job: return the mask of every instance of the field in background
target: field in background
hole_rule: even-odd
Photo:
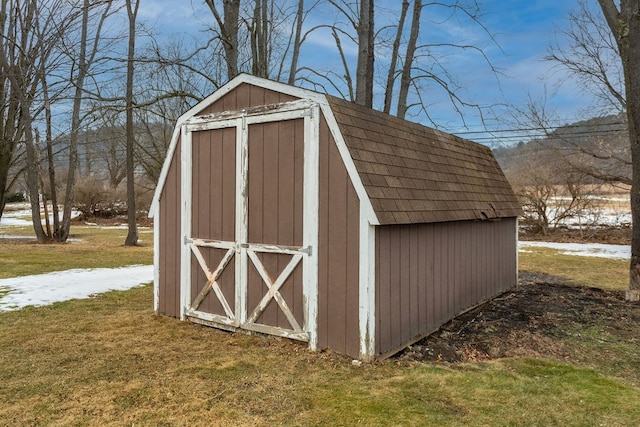
[[[570,234],[570,238],[588,241],[595,239],[602,240],[607,230],[614,229],[617,236],[623,231],[629,231],[631,223],[630,200],[629,189],[623,186],[603,185],[597,186],[585,186],[572,195],[560,186],[528,187],[520,190],[519,197],[523,206],[524,214],[520,219],[521,231],[525,233],[524,238],[557,240],[556,234]],[[529,235],[531,231],[542,235]],[[623,243],[618,238],[615,243]]]

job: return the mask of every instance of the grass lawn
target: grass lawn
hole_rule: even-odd
[[[151,285],[122,292],[112,292],[90,298],[0,314],[0,425],[118,425],[183,426],[212,425],[255,426],[289,425],[312,426],[392,425],[441,426],[637,426],[640,421],[640,348],[621,344],[619,348],[638,369],[598,367],[604,331],[595,328],[579,342],[585,360],[557,360],[522,358],[507,358],[486,362],[457,364],[387,361],[354,367],[350,359],[330,352],[310,353],[303,344],[284,339],[230,333],[153,315]],[[124,230],[72,229],[83,242],[58,245],[0,242],[0,272],[13,275],[78,267],[101,267],[151,262],[151,234],[142,234],[145,247],[123,248]],[[598,268],[596,276],[613,277],[609,267],[586,263],[584,268]],[[545,270],[546,261],[536,266],[536,257],[528,261],[530,269]]]
[[[640,387],[629,381],[585,367],[556,361],[512,358],[490,362],[456,365],[386,362],[355,367],[348,358],[329,353],[309,353],[302,344],[283,339],[237,335],[153,315],[151,308],[152,288],[148,286],[124,292],[113,292],[94,298],[0,314],[0,420],[7,425],[416,425],[497,425],[530,426],[635,425],[640,418]]]
[[[77,268],[84,268],[117,267],[126,265],[145,264],[153,264],[153,238],[152,229],[139,229],[139,246],[133,247],[127,247],[123,245],[127,232],[125,228],[104,228],[93,226],[72,226],[71,231],[70,241],[66,243],[39,244],[32,240],[8,239],[0,239],[0,279]],[[0,234],[8,234],[28,237],[33,236],[33,230],[26,227],[0,227]]]
[[[540,247],[527,247],[525,251],[519,251],[519,270],[524,271],[536,271],[564,278],[568,284],[580,284],[610,290],[623,290],[628,288],[629,278],[629,261],[592,257],[586,257],[562,254],[555,249]]]

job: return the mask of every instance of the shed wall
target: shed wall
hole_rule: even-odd
[[[236,181],[235,159],[236,133],[234,128],[192,132],[192,180],[191,197],[192,221],[190,238],[229,241],[235,240],[235,197]],[[191,290],[192,302],[207,284],[207,278],[193,253],[191,253]],[[226,299],[232,303],[235,298],[235,273],[232,262],[216,281]],[[215,271],[227,251],[223,249],[200,246],[199,251],[202,255],[210,271]],[[197,309],[201,311],[226,316],[224,308],[214,292],[209,292]]]
[[[359,201],[354,187],[349,178],[337,147],[333,140],[326,121],[322,118],[320,125],[319,176],[319,219],[318,328],[318,348],[327,348],[357,358],[359,354],[359,315],[358,311],[359,301],[358,296],[359,274]]]
[[[155,220],[159,222],[159,241],[158,314],[180,317],[180,275],[181,219],[180,200],[181,196],[180,143],[177,144],[159,200],[159,213]],[[246,84],[242,84],[201,111],[198,115],[276,103],[290,101],[296,99],[288,95]],[[201,170],[206,172],[206,167]]]
[[[158,314],[176,317],[180,315],[179,303],[180,299],[179,291],[180,275],[180,245],[181,213],[179,207],[181,195],[180,188],[180,182],[181,170],[179,156],[175,155],[171,160],[164,188],[159,200],[159,213],[153,221],[159,221],[159,244],[157,249],[159,253],[158,258],[159,262],[158,295]],[[174,151],[180,154],[180,142]]]
[[[297,99],[285,94],[256,86],[245,84],[240,84],[239,86],[222,97],[212,104],[208,106],[199,113],[201,115],[213,113],[217,113],[232,110],[239,110],[244,108],[285,102]]]
[[[301,247],[303,243],[303,163],[304,123],[302,119],[249,125],[248,182],[248,243],[259,243]],[[302,324],[304,317],[302,282],[302,265],[300,263],[278,291],[286,302],[298,322]],[[259,304],[266,291],[263,281],[253,264],[249,263],[247,302],[249,313]],[[284,313],[273,299],[257,320],[258,323],[288,329],[292,328]],[[257,256],[274,281],[291,260],[292,255],[260,253]]]
[[[376,354],[380,355],[396,349],[436,329],[465,310],[515,286],[517,275],[516,218],[508,218],[497,221],[468,221],[426,224],[379,226],[376,230]]]

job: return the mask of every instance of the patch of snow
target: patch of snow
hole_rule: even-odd
[[[19,235],[0,234],[0,240],[6,239],[7,240],[25,240],[34,241],[34,243],[37,239],[36,236],[28,235],[25,236]],[[71,243],[82,242],[82,239],[74,238],[68,238],[65,243]]]
[[[13,212],[9,213],[4,213],[0,219],[0,226],[11,227],[18,227],[31,226],[33,221],[24,219],[24,215],[22,214],[19,215]]]
[[[4,239],[9,240],[31,240],[35,241],[37,237],[33,236],[24,236],[16,235],[0,234],[0,240]]]
[[[28,209],[23,209],[21,210],[13,210],[5,211],[0,219],[0,226],[8,227],[15,226],[32,226],[31,211]],[[75,218],[80,215],[80,212],[73,210],[71,214],[71,218]],[[49,216],[50,223],[53,223],[53,216],[51,213]],[[41,218],[44,225],[45,218]]]
[[[519,250],[530,252],[523,248],[545,247],[557,250],[562,254],[580,256],[628,260],[631,255],[631,249],[629,245],[618,245],[594,243],[582,244],[584,243],[561,243],[533,241],[519,241]]]
[[[0,280],[0,311],[9,311],[16,310],[29,306],[39,306],[72,299],[87,298],[92,295],[113,290],[126,290],[153,281],[153,265],[137,265],[128,267],[116,268],[76,269],[37,275],[25,276]]]

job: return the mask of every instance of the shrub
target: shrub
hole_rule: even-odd
[[[12,194],[11,194],[6,197],[6,202],[9,203],[25,202],[26,200],[24,193],[20,192],[16,192]]]
[[[83,214],[85,218],[96,217],[103,217],[108,218],[126,213],[126,204],[119,199],[116,191],[108,188],[103,181],[93,176],[81,176],[78,180],[75,186],[74,207]]]

